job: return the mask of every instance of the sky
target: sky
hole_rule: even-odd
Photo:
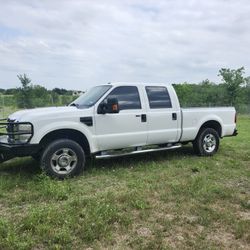
[[[221,67],[232,68],[245,67],[246,75],[250,75],[250,0],[99,0],[0,0],[0,88],[7,88],[16,87],[20,85],[17,75],[25,73],[31,78],[33,84],[39,84],[49,89],[56,87],[70,89],[85,90],[94,85],[112,82],[151,82],[174,83],[188,82],[197,83],[207,79],[216,82],[220,82],[218,72]]]

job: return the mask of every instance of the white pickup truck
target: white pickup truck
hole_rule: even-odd
[[[7,121],[1,121],[2,128],[0,135],[0,162],[19,156],[31,156],[40,160],[41,168],[48,174],[54,177],[63,178],[79,174],[84,169],[86,157],[91,156],[98,158],[106,158],[139,153],[172,149],[180,147],[188,142],[192,142],[194,150],[200,156],[211,156],[218,150],[220,138],[237,135],[236,124],[236,112],[234,107],[205,108],[193,108],[181,109],[173,86],[164,84],[143,84],[112,83],[94,87],[81,96],[68,106],[62,107],[39,108],[15,112],[8,117]]]

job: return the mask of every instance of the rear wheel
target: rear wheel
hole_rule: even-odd
[[[49,175],[61,179],[78,175],[83,171],[85,164],[85,155],[84,151],[80,145],[76,142],[72,140],[66,139],[60,139],[52,142],[47,146],[43,153],[41,157],[41,168]]]
[[[194,150],[198,155],[203,156],[210,156],[214,155],[217,151],[219,147],[219,136],[216,130],[215,130],[211,128],[203,128],[199,133],[196,138],[194,142],[193,141],[193,146]]]

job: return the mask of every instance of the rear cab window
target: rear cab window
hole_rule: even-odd
[[[151,109],[157,109],[172,108],[172,104],[171,101],[167,88],[163,86],[148,86],[146,87],[145,87],[149,103],[150,110]]]

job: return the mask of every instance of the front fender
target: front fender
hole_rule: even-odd
[[[97,151],[96,146],[95,140],[92,134],[93,127],[88,127],[88,126],[84,124],[80,124],[76,122],[72,121],[73,122],[63,122],[59,121],[61,122],[57,122],[49,123],[49,124],[38,127],[39,126],[34,125],[34,135],[30,142],[32,144],[39,144],[43,137],[47,135],[49,133],[57,130],[64,129],[69,129],[78,131],[85,135],[89,143],[91,153]]]

